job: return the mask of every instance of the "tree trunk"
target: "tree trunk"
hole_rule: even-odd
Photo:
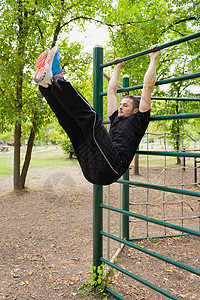
[[[139,154],[135,154],[134,163],[134,175],[139,175]],[[136,149],[139,150],[139,149],[140,148]]]
[[[21,125],[20,121],[16,121],[15,125],[14,138],[14,190],[21,190],[22,188],[21,184],[20,171],[20,156],[21,136]],[[23,80],[22,71],[20,68],[19,73],[17,80],[17,103],[16,108],[18,112],[18,120],[22,119],[21,118],[22,100],[22,84]]]
[[[15,123],[14,140],[14,174],[13,178],[14,190],[21,190],[22,186],[21,188],[20,168],[20,154],[21,136],[21,124],[17,122]]]
[[[34,142],[35,136],[35,129],[34,127],[31,131],[28,142],[26,154],[22,170],[21,174],[20,178],[21,176],[21,188],[24,189],[25,187],[25,183],[27,174],[31,159],[32,150]]]
[[[26,18],[27,20],[27,13],[24,4],[22,0],[18,0],[18,9],[17,13],[18,23],[18,37],[17,42],[18,46],[17,53],[17,57],[16,61],[17,65],[17,75],[16,98],[16,109],[18,113],[18,120],[15,125],[14,142],[14,190],[22,190],[22,186],[20,172],[20,157],[21,135],[21,120],[22,100],[23,78],[23,72],[24,66],[23,57],[25,49],[25,42],[27,38],[28,29],[26,25],[27,25]]]

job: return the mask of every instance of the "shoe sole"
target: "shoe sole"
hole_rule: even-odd
[[[40,67],[44,66],[45,60],[46,59],[48,54],[50,50],[48,49],[47,49],[42,53],[40,54],[36,62],[36,65],[37,69],[42,68]]]
[[[44,82],[42,83],[50,84],[52,83],[51,80],[53,76],[52,70],[52,66],[54,58],[55,55],[58,48],[58,46],[56,45],[50,50],[45,60],[44,67],[40,68],[40,72],[39,72],[38,76],[35,81],[35,83],[36,81],[39,85],[42,80]]]
[[[40,55],[37,60],[36,63],[37,70],[35,74],[35,79],[34,77],[35,82],[39,82],[41,79],[41,74],[42,76],[41,69],[42,68],[43,68],[45,64],[45,61],[47,57],[50,50],[48,49],[46,50],[41,54]]]

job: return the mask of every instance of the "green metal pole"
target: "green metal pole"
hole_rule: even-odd
[[[182,114],[172,115],[158,116],[154,116],[150,117],[150,121],[166,120],[179,119],[185,119],[196,118],[200,118],[200,113],[189,113],[187,114]]]
[[[176,82],[183,81],[191,79],[199,78],[200,76],[200,72],[196,73],[181,76],[177,77],[173,77],[171,78],[158,81],[156,81],[155,85],[157,86],[171,83]],[[117,93],[126,92],[133,90],[138,90],[143,88],[143,84],[140,84],[140,85],[125,87],[121,88],[117,90]],[[104,96],[108,94],[107,93],[105,92],[100,95]]]
[[[200,197],[200,192],[198,192],[187,190],[180,189],[168,187],[166,186],[162,186],[150,184],[139,182],[130,181],[126,180],[120,180],[120,179],[116,181],[125,185],[140,186],[140,187],[153,189],[155,190],[159,190],[167,192],[175,193],[179,194],[192,196],[196,197]]]
[[[118,208],[109,206],[104,204],[101,204],[101,206],[102,208],[117,212],[128,215],[132,217],[137,218],[141,220],[143,220],[156,224],[176,230],[183,232],[200,237],[200,231],[198,231],[183,227],[162,221],[152,218],[137,214],[136,213],[128,212]]]
[[[122,195],[123,202],[123,206],[122,204],[123,210],[129,211],[129,186],[127,185],[123,185],[123,191],[122,189],[123,197]],[[129,240],[129,216],[125,215],[123,215],[123,238],[127,240]],[[123,78],[123,87],[128,87],[129,85],[129,76],[127,75],[126,74]],[[128,169],[123,176],[123,180],[129,180],[129,169]],[[129,94],[128,92],[127,94]]]
[[[152,155],[159,156],[171,156],[178,157],[176,156],[185,157],[191,157],[200,158],[200,153],[190,152],[175,152],[171,151],[173,152],[167,151],[159,151],[143,150],[138,150],[136,153],[144,155],[150,155],[154,156]]]
[[[194,161],[194,179],[195,183],[194,181],[195,185],[197,185],[197,161],[195,156]]]
[[[170,97],[151,97],[152,100],[162,100],[177,101],[200,101],[200,98],[186,98]],[[140,96],[136,96],[139,98],[140,98]]]
[[[101,66],[102,68],[110,66],[119,62],[130,60],[134,58],[148,54],[152,52],[154,52],[163,49],[168,48],[175,45],[200,37],[200,32],[199,32],[192,34],[175,40],[173,41],[167,42],[169,43],[162,44],[156,47],[156,49],[149,49],[136,53],[130,55],[125,57],[120,58],[117,62],[115,61],[108,62],[104,64]]]
[[[128,241],[124,241],[121,239],[115,236],[108,233],[102,231],[101,234],[109,238],[119,242],[123,243],[128,246],[133,248],[144,253],[157,258],[173,265],[188,271],[197,275],[200,276],[200,270],[197,269],[181,263],[172,259],[162,255],[138,245],[132,243]]]
[[[102,119],[103,115],[103,97],[99,95],[103,90],[103,71],[100,67],[100,65],[103,60],[103,47],[100,45],[96,45],[93,50],[93,106],[95,110],[100,116]]]
[[[102,210],[100,206],[103,200],[103,186],[94,185],[93,188],[93,266],[98,267],[101,263],[100,259],[102,256],[103,241],[100,232],[102,229]],[[102,117],[103,113],[103,106],[102,98],[99,93],[103,91],[103,72],[100,66],[103,62],[103,47],[99,45],[96,45],[93,50],[93,106],[97,113]]]
[[[128,271],[117,265],[110,262],[105,259],[102,258],[101,261],[112,267],[112,268],[117,270],[126,275],[132,278],[149,287],[153,289],[162,294],[171,299],[177,300],[181,300],[181,298],[179,298],[174,295],[151,283],[136,275]],[[120,297],[119,299],[121,299]],[[107,288],[106,289],[107,291]]]

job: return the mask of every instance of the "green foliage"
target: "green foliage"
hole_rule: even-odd
[[[64,153],[65,154],[69,155],[70,160],[71,159],[76,156],[74,149],[70,140],[68,137],[67,137],[63,138],[63,139],[61,143],[61,146]]]
[[[149,239],[153,244],[157,245],[159,242],[159,240],[158,239],[150,238]]]
[[[48,124],[52,118],[52,113],[47,105],[45,101],[43,101],[36,84],[33,84],[33,78],[35,70],[35,62],[40,53],[47,48],[51,48],[57,43],[61,49],[61,64],[64,68],[64,76],[67,71],[67,78],[84,93],[91,99],[92,91],[92,77],[89,73],[89,68],[91,64],[91,55],[84,53],[80,43],[69,43],[68,34],[72,28],[71,24],[84,28],[84,21],[93,20],[98,12],[98,16],[105,15],[108,11],[111,4],[111,0],[81,1],[60,1],[53,0],[49,2],[45,0],[40,0],[36,2],[32,0],[26,1],[16,0],[5,0],[0,5],[0,24],[1,28],[0,37],[0,70],[1,74],[0,81],[0,104],[1,132],[10,131],[15,128],[15,139],[19,145],[21,136],[31,140],[30,146],[35,135],[35,133],[39,133],[44,124]],[[28,170],[20,167],[20,151],[18,148],[14,161],[15,168],[18,172],[14,172],[15,177],[14,182],[21,181],[20,176],[20,169]],[[29,165],[31,149],[30,148],[24,164]],[[23,177],[25,180],[26,175],[23,171]]]
[[[198,27],[199,14],[196,13],[198,5],[189,5],[182,1],[177,1],[177,5],[172,1],[158,0],[160,1],[131,1],[119,1],[112,15],[108,17],[111,22],[119,24],[116,26],[110,26],[110,37],[109,46],[106,50],[106,55],[109,61],[116,57],[123,57],[147,49],[153,44],[159,44],[167,42],[198,31]],[[199,60],[198,51],[200,43],[199,39],[197,39],[163,50],[159,59],[158,70],[158,78],[166,78],[172,74],[176,64],[176,69],[183,66],[184,62],[187,62],[187,69],[185,66],[185,72],[191,68],[198,70]],[[126,62],[123,68],[125,74],[129,74],[131,78],[131,84],[141,84],[143,80],[143,76],[149,60],[147,55]]]
[[[92,267],[88,269],[94,271],[93,274],[90,275],[90,278],[93,280],[89,282],[89,281],[86,282],[78,288],[79,292],[80,290],[82,291],[81,296],[85,297],[91,293],[94,295],[96,295],[100,294],[103,299],[106,300],[108,299],[108,295],[105,291],[106,288],[109,284],[109,278],[108,278],[110,274],[113,270],[111,268],[108,272],[105,268],[106,264],[104,263],[102,264],[96,268],[97,267]]]
[[[154,0],[134,1],[130,0],[126,2],[119,0],[114,10],[112,17],[109,16],[110,23],[117,23],[118,27],[110,26],[110,40],[109,45],[106,49],[106,60],[110,61],[117,57],[124,57],[147,49],[153,44],[160,44],[168,42],[199,31],[200,5],[198,1],[189,3],[185,0],[167,1],[163,0],[153,1]],[[157,67],[157,80],[161,80],[199,72],[200,59],[199,54],[200,40],[199,38],[162,50]],[[178,82],[168,85],[155,87],[154,91],[152,96],[184,97],[199,98],[199,79],[194,79],[183,82]],[[173,135],[168,135],[170,143],[177,152],[181,147],[183,129],[193,137],[200,134],[194,132],[193,128],[198,128],[199,122],[198,118],[193,120],[184,120],[184,126],[181,120],[166,121],[166,131]],[[143,78],[149,63],[149,57],[147,55],[125,62],[123,67],[121,77],[125,74],[130,75],[130,85],[138,85],[143,83]],[[182,102],[171,101],[167,101],[167,114],[178,114],[183,113],[183,107]],[[152,115],[165,115],[165,102],[157,100],[152,102]],[[188,113],[199,112],[200,106],[200,101],[196,102],[185,102],[184,113]],[[164,132],[164,122],[154,122],[150,125],[152,132],[158,132],[160,128]],[[111,76],[113,67],[108,67],[106,71]],[[140,91],[134,92],[135,96],[141,96]]]
[[[148,48],[151,44],[169,41],[197,31],[199,27],[200,10],[198,1],[189,2],[185,0],[160,0],[156,1],[150,0],[129,0],[125,2],[121,0],[114,3],[110,0],[83,1],[41,0],[36,1],[6,0],[0,4],[0,24],[1,28],[0,35],[0,116],[1,120],[0,133],[11,132],[16,124],[20,124],[23,138],[28,139],[33,129],[39,136],[46,124],[52,122],[53,114],[39,93],[37,87],[33,82],[33,77],[35,70],[35,62],[39,54],[47,48],[51,48],[56,42],[60,47],[61,66],[64,70],[64,74],[85,97],[92,104],[92,80],[91,69],[92,56],[83,52],[83,46],[79,43],[70,43],[68,36],[73,26],[80,27],[84,31],[84,25],[86,21],[93,22],[96,17],[96,24],[107,24],[110,31],[110,40],[106,50],[105,62],[118,56],[122,57]],[[200,38],[163,51],[159,61],[157,79],[164,79],[176,75],[182,75],[197,72],[199,68],[200,60],[199,56]],[[129,74],[131,85],[139,84],[143,81],[143,77],[146,70],[149,58],[145,56],[126,63],[123,68],[125,74]],[[199,88],[199,80],[195,79],[181,85],[173,85],[166,91],[157,87],[154,94],[158,96],[164,94],[170,96],[178,95],[183,96],[189,93],[196,94],[196,88]],[[152,106],[152,113],[157,115],[159,111],[164,111],[163,103],[159,103]],[[200,120],[188,121],[188,131],[191,127],[198,129]],[[188,106],[188,113],[192,110],[198,111],[200,107]],[[111,75],[112,67],[105,71]]]

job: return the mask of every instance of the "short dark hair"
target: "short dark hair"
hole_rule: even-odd
[[[133,104],[133,109],[138,108],[139,108],[139,105],[140,101],[137,97],[130,95],[126,95],[122,98],[128,98],[132,100]]]

